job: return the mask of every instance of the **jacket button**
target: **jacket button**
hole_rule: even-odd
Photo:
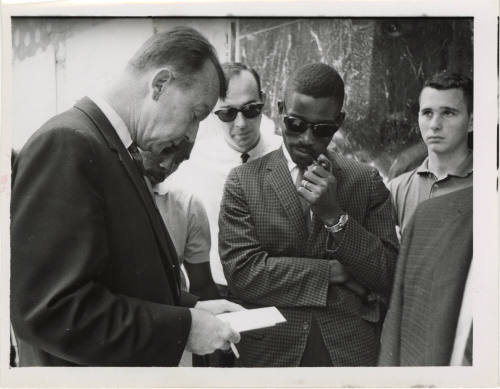
[[[308,322],[304,322],[303,325],[303,330],[305,331],[309,329],[309,324]]]

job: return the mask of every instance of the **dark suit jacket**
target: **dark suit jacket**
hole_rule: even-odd
[[[379,364],[383,366],[441,366],[449,364],[465,285],[472,256],[472,187],[428,200],[419,205],[403,237],[396,273],[393,293],[383,330]]]
[[[261,158],[237,167],[230,173],[226,182],[219,221],[220,233],[219,239],[221,257],[230,293],[248,306],[277,306],[287,319],[287,323],[271,328],[244,333],[239,347],[241,358],[238,363],[243,366],[299,366],[314,313],[334,366],[376,365],[379,341],[375,325],[362,318],[362,303],[360,298],[342,285],[329,287],[328,259],[336,259],[345,265],[352,276],[366,288],[386,295],[390,293],[398,246],[389,194],[376,170],[332,153],[327,154],[333,165],[333,173],[338,181],[338,199],[343,210],[349,214],[350,219],[346,227],[343,240],[338,246],[330,239],[320,219],[313,216],[311,234],[308,233],[298,194],[290,175],[282,148]]]
[[[34,134],[22,149],[14,167],[11,213],[11,319],[19,340],[20,365],[107,365],[164,366],[177,365],[184,348],[190,330],[191,318],[189,310],[178,305],[193,306],[196,300],[194,296],[180,293],[178,264],[175,251],[142,177],[108,120],[90,99],[85,98],[69,110],[51,119]]]

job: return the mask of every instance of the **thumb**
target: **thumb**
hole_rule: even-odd
[[[222,308],[224,311],[225,312],[231,312],[245,310],[245,308],[239,304],[231,302],[227,300],[223,300],[224,302],[222,306]]]
[[[227,335],[226,337],[227,341],[233,343],[237,343],[239,342],[241,338],[240,334],[236,331],[228,324],[227,323],[228,331]]]

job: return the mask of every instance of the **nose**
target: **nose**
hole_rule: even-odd
[[[315,138],[314,140],[314,135],[311,128],[307,128],[307,130],[301,134],[301,139],[303,144],[310,145],[314,144]]]
[[[436,114],[432,116],[430,123],[430,128],[434,130],[438,130],[441,129],[442,125],[441,116]]]
[[[243,116],[242,112],[238,112],[236,117],[234,121],[234,125],[238,127],[245,127],[246,122],[246,118]]]

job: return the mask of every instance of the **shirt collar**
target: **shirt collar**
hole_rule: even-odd
[[[245,152],[242,152],[235,149],[232,145],[228,143],[226,139],[224,138],[223,142],[225,143],[235,156],[236,157],[237,155],[238,161],[241,157],[241,155],[245,153],[249,155],[249,160],[255,159],[256,157],[262,155],[262,152],[264,148],[263,136],[261,134],[257,143],[253,148]]]
[[[470,150],[469,153],[465,160],[458,166],[450,171],[447,175],[448,176],[466,177],[473,172],[473,154]],[[429,169],[428,165],[429,161],[429,157],[426,157],[422,164],[417,168],[416,172],[419,174],[427,174],[432,173]]]
[[[109,104],[105,99],[99,96],[91,96],[91,98],[103,113],[109,121],[114,128],[125,148],[128,149],[133,142],[128,128],[122,119],[118,114]]]

